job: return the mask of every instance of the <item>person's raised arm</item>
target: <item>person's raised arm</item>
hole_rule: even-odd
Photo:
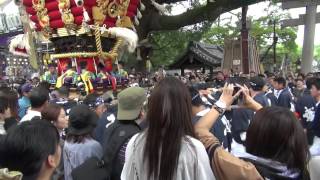
[[[250,109],[256,112],[257,111],[263,108],[263,106],[254,100],[250,95],[249,89],[244,85],[245,86],[241,86],[241,93],[242,93],[244,98],[244,102],[243,107],[249,109]]]
[[[257,171],[254,165],[248,162],[239,159],[225,151],[221,145],[219,141],[209,130],[213,125],[220,115],[222,115],[221,106],[225,105],[225,107],[231,104],[233,100],[242,93],[243,94],[244,106],[252,109],[257,110],[261,108],[260,104],[255,102],[249,94],[248,88],[242,86],[241,89],[233,98],[233,85],[227,85],[223,88],[223,92],[219,100],[207,114],[201,118],[195,126],[195,130],[198,138],[202,142],[206,149],[210,160],[212,169],[217,179],[231,180],[236,179],[247,179],[247,177],[253,177],[250,179],[263,179]],[[233,173],[230,173],[230,167],[232,167]]]
[[[234,87],[232,84],[228,84],[230,85],[225,85],[223,89],[223,92],[218,102],[214,104],[211,110],[196,123],[195,127],[196,133],[208,133],[210,129],[216,121],[220,115],[222,115],[228,106],[230,106],[235,98],[239,96],[242,92],[244,98],[244,102],[243,106],[246,108],[251,109],[254,111],[258,111],[263,107],[258,103],[250,96],[248,88],[245,86],[240,86],[241,90],[234,96],[232,96]]]
[[[219,100],[215,103],[210,111],[197,122],[195,126],[196,132],[202,131],[209,132],[210,129],[221,114],[223,114],[227,107],[230,106],[233,100],[233,95],[232,97],[234,85],[230,84],[228,85],[226,84],[223,89],[222,95],[221,96]]]

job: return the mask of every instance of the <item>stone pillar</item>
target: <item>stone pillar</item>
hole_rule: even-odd
[[[305,24],[304,37],[303,48],[302,57],[302,61],[301,70],[303,73],[307,73],[312,71],[312,66],[314,51],[314,43],[315,33],[316,19],[317,9],[317,5],[310,3],[306,8]]]

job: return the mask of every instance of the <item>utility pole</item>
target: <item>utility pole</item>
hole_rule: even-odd
[[[273,70],[275,73],[276,69],[276,65],[277,61],[276,54],[277,56],[276,50],[278,39],[277,35],[276,34],[276,20],[273,20],[273,49],[274,63]]]
[[[247,16],[248,6],[244,6],[246,7],[242,7],[242,21],[241,19],[242,25],[241,34],[241,38],[242,44],[241,42],[242,52],[242,65],[243,73],[245,74],[249,74],[249,63],[248,52],[249,54],[248,47],[248,39],[249,35],[247,25]]]

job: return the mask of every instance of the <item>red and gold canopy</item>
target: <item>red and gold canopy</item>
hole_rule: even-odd
[[[73,31],[81,29],[85,20],[87,24],[94,24],[93,10],[97,7],[104,15],[102,20],[104,22],[100,25],[104,25],[108,28],[117,26],[118,27],[125,27],[132,28],[130,24],[120,23],[126,21],[128,17],[132,21],[136,17],[138,9],[140,2],[139,0],[115,0],[111,1],[107,0],[82,0],[84,1],[76,0],[23,0],[23,4],[26,8],[26,12],[30,15],[30,18],[35,24],[37,31],[45,31],[49,36],[57,34],[61,28]],[[91,19],[85,19],[89,17]]]
[[[137,42],[137,36],[134,32],[134,22],[138,23],[138,19],[142,17],[139,8],[144,6],[140,4],[140,0],[23,0],[23,5],[30,18],[34,25],[34,29],[50,40],[54,45],[56,49],[55,53],[51,55],[51,58],[88,58],[113,59],[117,58],[117,52],[119,47],[126,43],[134,49]]]

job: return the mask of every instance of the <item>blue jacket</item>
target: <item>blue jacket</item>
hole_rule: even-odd
[[[285,88],[280,94],[277,100],[277,101],[276,105],[282,107],[289,108],[290,110],[291,106],[292,101],[293,103],[293,98],[291,93],[290,92],[288,88]]]
[[[117,106],[112,106],[114,107],[109,107],[107,111],[103,113],[102,117],[98,120],[97,125],[94,131],[94,136],[95,140],[97,140],[102,146],[104,139],[104,135],[105,131],[107,128],[107,124],[112,123],[115,121],[117,112]]]
[[[314,119],[312,123],[312,129],[315,136],[320,137],[320,104],[318,104],[318,106],[316,108]]]
[[[228,142],[226,129],[226,125],[223,123],[222,118],[223,117],[219,117],[212,127],[211,126],[210,132],[215,135],[225,148],[228,146]],[[204,114],[202,115],[198,115],[192,118],[193,125],[194,124],[195,124],[202,118]]]
[[[268,91],[265,96],[268,98],[271,104],[271,106],[275,106],[277,103],[277,99],[275,95],[274,96],[274,91],[272,88],[270,91],[269,89],[269,93]]]
[[[231,127],[232,135],[234,139],[236,142],[241,144],[244,143],[241,139],[240,136],[241,133],[246,132],[249,126],[251,120],[253,119],[254,113],[252,110],[243,108],[238,108],[240,109],[236,109],[232,110],[232,116]],[[270,106],[271,105],[268,99],[264,93],[259,93],[261,94],[257,94],[253,99],[263,106],[264,107]]]
[[[299,114],[303,128],[307,130],[307,136],[309,145],[312,145],[314,136],[313,129],[312,127],[315,116],[316,107],[316,103],[315,99],[311,96],[310,90],[306,89],[303,93],[301,97],[299,98],[298,99],[295,105],[295,109],[298,114]]]
[[[295,108],[296,112],[300,115],[302,126],[306,129],[308,128],[308,124],[314,120],[314,115],[316,107],[316,103],[315,99],[311,96],[310,90],[306,89],[303,93],[301,97],[299,98],[298,99],[295,105]]]
[[[28,98],[24,96],[22,97],[18,100],[19,109],[18,110],[18,114],[20,118],[23,118],[26,114],[29,107],[31,106],[29,98]]]

